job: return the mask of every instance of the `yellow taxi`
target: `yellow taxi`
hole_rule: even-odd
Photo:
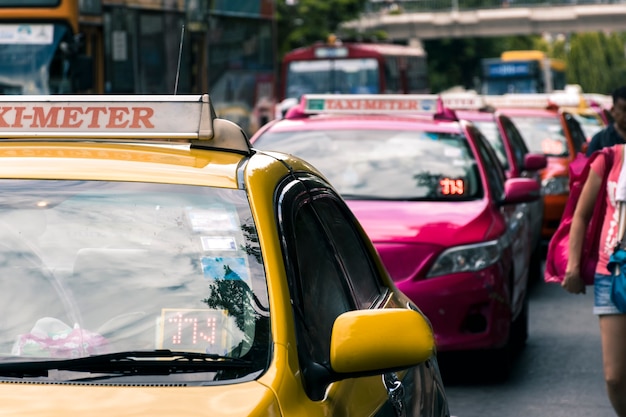
[[[0,312],[0,400],[3,414],[30,416],[292,416],[450,416],[430,322],[391,281],[370,240],[330,183],[307,162],[286,154],[254,150],[239,125],[216,117],[208,95],[155,96],[0,96]]]

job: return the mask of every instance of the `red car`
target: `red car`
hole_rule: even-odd
[[[250,138],[255,149],[287,152],[303,158],[320,170],[339,191],[374,243],[397,286],[414,301],[432,322],[439,351],[494,350],[489,360],[493,370],[500,372],[508,370],[510,347],[526,342],[528,327],[527,283],[530,248],[526,203],[538,199],[540,188],[536,180],[528,178],[507,178],[493,149],[473,123],[459,119],[433,95],[372,96],[364,95],[304,95],[299,106],[291,108],[284,119],[271,122]]]

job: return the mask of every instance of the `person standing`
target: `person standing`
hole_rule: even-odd
[[[589,143],[586,154],[588,157],[592,153],[602,148],[619,144],[626,143],[626,85],[616,89],[612,94],[613,104],[611,110],[611,114],[614,120],[613,122],[594,135]]]
[[[610,298],[610,292],[612,275],[606,266],[618,240],[619,231],[618,226],[619,212],[616,200],[616,191],[624,160],[625,144],[612,145],[608,143],[603,143],[606,147],[611,146],[608,152],[613,154],[609,159],[606,152],[600,155],[592,162],[588,177],[582,189],[572,220],[570,232],[567,265],[565,275],[561,284],[564,289],[573,294],[582,294],[586,292],[585,284],[580,274],[581,254],[587,226],[591,219],[597,199],[606,198],[606,209],[600,237],[599,255],[594,278],[594,304],[593,311],[599,318],[604,375],[608,397],[618,417],[626,417],[626,314],[620,312]],[[616,96],[623,102],[613,106],[616,117],[615,129],[623,129],[626,109],[626,97]],[[606,189],[602,190],[602,183],[606,175]],[[626,89],[622,90],[617,89],[617,94],[626,93]],[[597,138],[596,145],[601,141]]]

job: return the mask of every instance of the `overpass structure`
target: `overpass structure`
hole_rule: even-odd
[[[411,5],[424,4],[424,0],[398,0],[386,3],[378,10],[365,13],[357,20],[344,23],[342,28],[364,33],[376,30],[386,31],[390,40],[402,41],[449,38],[501,36],[514,35],[573,33],[601,31],[626,32],[626,0],[596,0],[591,3],[570,0],[566,3],[562,0],[524,5],[523,1],[505,0],[497,7],[474,9],[463,9],[458,7],[458,0],[453,0],[449,9],[425,10],[411,11]]]

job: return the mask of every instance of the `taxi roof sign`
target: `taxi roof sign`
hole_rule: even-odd
[[[536,93],[538,94],[530,93],[527,94],[523,93],[513,93],[515,94],[493,95],[484,95],[483,98],[485,103],[496,108],[512,107],[535,108],[547,108],[556,105],[556,103],[550,99],[549,94]]]
[[[217,118],[208,94],[202,95],[44,95],[0,96],[0,138],[93,139],[103,139],[122,140],[134,139],[171,141],[185,139],[191,141],[212,141],[211,146],[247,152],[251,150],[247,139],[239,129],[233,127],[227,128],[224,135],[216,135],[216,126],[221,129],[232,122]]]
[[[305,94],[302,96],[303,106],[302,110],[304,114],[318,114],[322,113],[345,114],[409,114],[413,115],[418,114],[436,114],[438,110],[437,100],[437,96],[428,94],[416,95],[403,95],[385,94],[379,95],[357,94]]]
[[[440,93],[444,106],[451,109],[460,110],[478,110],[486,107],[486,104],[481,95],[474,92],[466,92]]]

